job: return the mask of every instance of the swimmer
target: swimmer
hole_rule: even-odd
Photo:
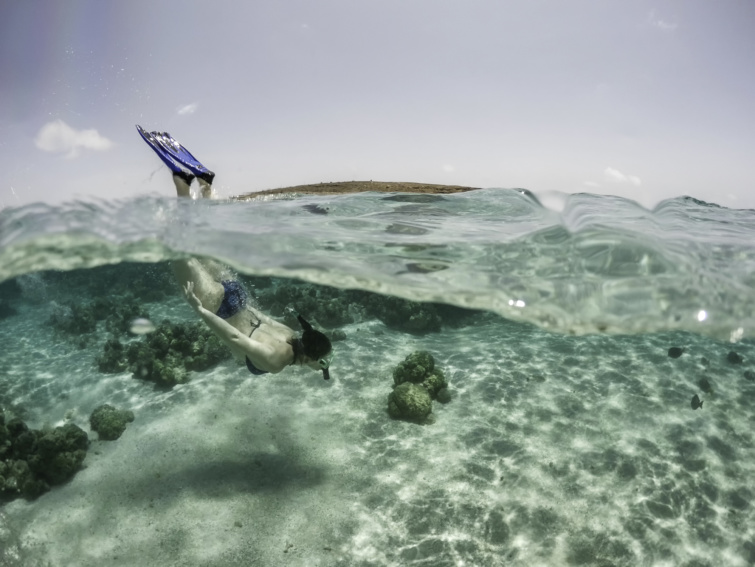
[[[303,332],[299,335],[293,330],[252,307],[242,286],[231,274],[229,269],[215,261],[192,258],[173,262],[173,270],[189,304],[239,361],[244,361],[249,371],[256,375],[279,372],[291,365],[307,366],[322,373],[324,379],[328,380],[332,353],[332,343],[323,333],[315,329],[300,315],[296,314]],[[173,180],[179,197],[191,198],[191,183],[197,178],[202,199],[214,197],[212,186],[214,173],[207,169],[185,148],[166,132],[148,132],[137,125],[137,131],[173,173]]]

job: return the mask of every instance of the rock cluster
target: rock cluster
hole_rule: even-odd
[[[6,422],[4,413],[0,410],[0,498],[13,498],[20,496],[32,499],[49,490],[51,486],[61,484],[73,477],[82,467],[89,443],[86,432],[74,424],[69,424],[49,430],[32,430],[21,420],[17,418],[10,419]]]
[[[130,293],[119,297],[109,296],[99,297],[87,302],[67,302],[60,304],[52,301],[49,321],[52,326],[60,331],[72,335],[82,335],[96,331],[98,321],[104,320],[106,330],[114,335],[127,333],[130,321],[137,318],[149,318],[148,312],[138,300]]]
[[[468,322],[468,318],[477,312],[442,304],[421,303],[359,290],[343,290],[270,278],[255,277],[253,278],[242,278],[254,291],[255,298],[260,308],[274,316],[283,316],[287,306],[295,306],[296,310],[325,328],[331,328],[372,319],[378,319],[391,329],[418,334],[440,331],[442,324],[456,326]]]
[[[128,410],[120,410],[108,404],[103,404],[95,409],[90,416],[90,426],[93,431],[97,432],[100,440],[106,440],[110,441],[118,439],[125,430],[128,423],[134,421],[134,415],[132,411]]]
[[[21,297],[21,289],[16,279],[11,279],[0,282],[0,320],[17,315],[18,311],[13,304]]]
[[[428,351],[415,351],[406,357],[393,371],[394,390],[388,395],[388,413],[392,418],[420,422],[426,421],[432,412],[432,400],[436,400],[442,403],[447,403],[451,398],[448,389],[448,383],[442,370],[436,366],[433,356]]]
[[[67,291],[75,296],[94,297],[110,297],[112,301],[119,302],[125,296],[135,296],[140,303],[160,301],[175,294],[177,290],[170,262],[161,262],[154,264],[131,262],[120,263],[70,271],[48,271],[42,273],[45,281],[62,291]]]
[[[172,323],[165,320],[154,331],[141,339],[126,346],[114,337],[108,340],[103,347],[103,353],[97,360],[99,370],[104,373],[115,373],[130,370],[135,378],[148,380],[168,388],[187,381],[189,371],[200,371],[205,370],[230,357],[230,352],[215,335],[200,322],[181,324]]]
[[[13,306],[10,302],[0,299],[0,320],[8,318],[14,316],[19,312]]]

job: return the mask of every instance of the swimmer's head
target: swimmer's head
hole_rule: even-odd
[[[302,349],[302,354],[317,362],[318,366],[322,370],[324,379],[329,379],[329,368],[332,357],[332,346],[331,342],[326,335],[319,331],[314,329],[301,315],[297,315],[297,319],[301,325],[303,332],[301,339]]]

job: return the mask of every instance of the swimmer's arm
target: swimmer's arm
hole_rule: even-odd
[[[261,369],[276,373],[283,369],[287,365],[286,361],[278,360],[281,356],[276,356],[276,353],[272,347],[249,338],[222,318],[204,308],[199,300],[193,292],[193,282],[188,282],[184,290],[189,303],[216,336],[234,351],[241,351],[253,361],[266,361]]]

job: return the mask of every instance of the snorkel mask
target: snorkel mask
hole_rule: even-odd
[[[330,379],[329,371],[329,367],[331,363],[333,356],[332,350],[327,356],[319,359],[318,363],[323,373],[323,377],[326,381]]]

